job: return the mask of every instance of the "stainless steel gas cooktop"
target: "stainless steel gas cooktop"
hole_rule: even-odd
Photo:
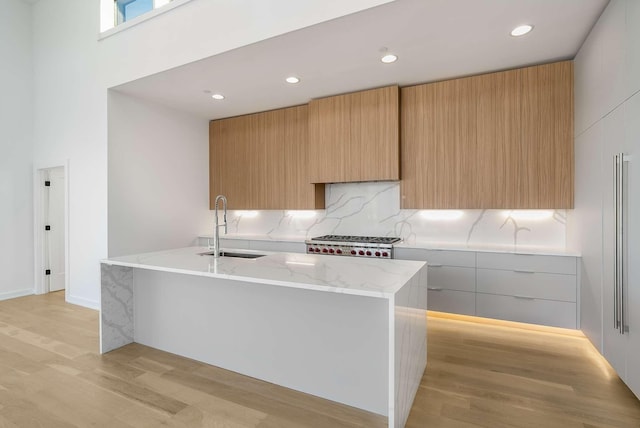
[[[318,254],[344,256],[382,258],[393,259],[393,244],[401,240],[399,237],[375,237],[359,236],[337,235],[323,235],[325,236],[315,237],[305,241],[308,254]]]

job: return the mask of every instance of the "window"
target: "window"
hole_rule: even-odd
[[[100,0],[101,8],[101,18],[100,31],[104,32],[126,22],[152,11],[160,8],[173,2],[175,4],[181,4],[189,0]]]
[[[132,19],[144,13],[151,11],[154,7],[153,0],[115,0],[116,7],[117,11],[117,25]]]

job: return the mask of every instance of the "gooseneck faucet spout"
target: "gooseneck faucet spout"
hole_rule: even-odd
[[[218,195],[215,200],[214,205],[215,213],[214,240],[213,247],[209,244],[209,249],[213,251],[213,257],[220,257],[219,233],[219,229],[222,225],[224,228],[224,233],[227,234],[227,198],[223,195]],[[222,201],[223,213],[223,224],[219,224],[219,217],[218,213],[219,201]]]

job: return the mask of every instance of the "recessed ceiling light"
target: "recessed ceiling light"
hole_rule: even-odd
[[[382,62],[385,63],[391,63],[395,62],[398,58],[396,55],[392,54],[385,54],[381,59]]]
[[[287,83],[294,84],[299,83],[300,81],[299,77],[291,76],[285,79]]]
[[[226,98],[221,94],[214,94],[213,93],[212,98],[216,100],[222,100]]]
[[[533,28],[533,27],[534,26],[526,24],[528,25],[522,25],[517,27],[512,30],[510,34],[515,37],[521,36],[526,34],[530,32]]]

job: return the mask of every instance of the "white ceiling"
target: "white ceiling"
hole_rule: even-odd
[[[227,117],[305,103],[313,98],[393,84],[402,86],[564,59],[572,59],[609,0],[397,0],[387,4],[290,33],[118,86],[117,90],[164,104],[210,119]],[[530,34],[520,38],[511,37],[509,33],[513,27],[524,23],[534,24],[535,28]],[[385,47],[400,57],[396,63],[387,65],[380,62],[381,49]],[[283,81],[288,75],[300,76],[302,82],[294,86]],[[227,99],[215,102],[205,90],[224,94]]]

